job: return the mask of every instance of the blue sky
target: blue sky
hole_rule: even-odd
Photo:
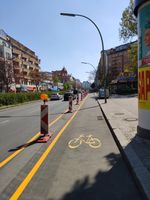
[[[64,65],[70,75],[71,74],[82,81],[87,80],[89,75],[87,72],[94,70],[90,65],[81,64],[81,62],[87,62],[97,67],[101,50],[101,41],[97,30],[93,24],[87,19],[80,17],[70,17],[60,16],[60,12],[78,13],[86,16],[92,19],[96,23],[100,30],[103,37],[105,50],[122,44],[124,42],[119,40],[119,24],[123,10],[128,6],[130,0],[57,0],[1,0],[0,24],[0,28],[3,29],[6,33],[34,51],[41,61],[41,70],[44,71],[60,70]]]

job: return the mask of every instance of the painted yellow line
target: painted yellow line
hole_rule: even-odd
[[[23,181],[19,186],[17,189],[10,198],[10,200],[17,200],[20,196],[31,180],[32,178],[38,170],[48,155],[49,154],[56,143],[57,141],[60,137],[64,131],[74,118],[85,101],[87,97],[86,97],[75,113],[73,114],[64,126],[58,133],[54,139],[43,154],[37,162],[32,169],[28,174]]]
[[[37,133],[36,134],[36,135],[32,137],[28,142],[27,140],[27,143],[23,145],[23,147],[18,150],[17,150],[12,154],[4,160],[1,162],[0,163],[0,168],[1,168],[14,158],[16,156],[27,147],[28,143],[30,143],[36,139],[40,134],[40,132],[39,132]],[[63,116],[66,111],[65,110],[63,114],[62,114],[49,124],[49,127],[53,125],[55,123]]]

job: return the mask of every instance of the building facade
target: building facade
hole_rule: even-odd
[[[69,75],[65,67],[63,67],[62,70],[60,70],[52,71],[52,74],[53,82],[57,81],[55,80],[58,79],[58,82],[64,83],[70,81],[71,75]]]
[[[116,85],[121,85],[121,88],[123,85],[127,86],[126,82],[127,83],[128,81],[129,85],[130,85],[131,82],[133,87],[134,85],[136,88],[136,83],[133,84],[133,82],[137,82],[137,71],[133,65],[133,63],[130,55],[129,54],[129,50],[130,50],[132,45],[136,45],[138,41],[134,41],[136,42],[129,43],[115,47],[108,50],[105,50],[105,70],[104,68],[102,59],[100,59],[100,60],[96,77],[100,80],[99,87],[103,86],[105,81],[106,85],[114,85],[116,88]],[[104,75],[105,71],[106,73],[106,78]],[[101,58],[102,58],[102,51],[101,53]]]
[[[1,29],[0,30],[0,92],[7,91],[9,90],[9,86],[15,83],[14,74],[12,58],[12,46],[6,33]]]
[[[35,54],[35,52],[30,49],[22,44],[16,40],[9,36],[8,35],[11,44],[12,46],[13,67],[14,67],[15,82],[17,87],[21,87],[21,85],[29,86],[32,85],[38,85],[40,80],[40,76],[39,72],[40,68],[39,63],[40,65],[40,61],[38,58]]]
[[[39,72],[40,66],[39,68],[40,61],[33,51],[16,40],[7,34],[1,29],[0,30],[0,91],[6,91],[6,92],[10,91],[14,88],[15,89],[21,89],[21,87],[25,87],[29,90],[35,89],[35,86],[39,85],[40,80],[40,76]]]

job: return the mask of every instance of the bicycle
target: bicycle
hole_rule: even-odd
[[[69,141],[68,144],[69,148],[74,149],[78,147],[83,143],[85,143],[89,145],[90,147],[95,148],[99,148],[101,145],[101,143],[99,139],[94,137],[91,135],[86,136],[82,135],[81,135],[77,138],[75,138]]]

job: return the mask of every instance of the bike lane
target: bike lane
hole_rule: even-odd
[[[35,200],[39,199],[56,200],[78,200],[76,199],[84,200],[111,199],[118,200],[116,199],[126,200],[141,199],[137,189],[121,157],[117,147],[105,122],[98,104],[93,97],[90,95],[73,120],[67,127],[54,146],[44,162],[42,164],[38,171],[31,180],[21,195],[19,199],[30,199]]]

